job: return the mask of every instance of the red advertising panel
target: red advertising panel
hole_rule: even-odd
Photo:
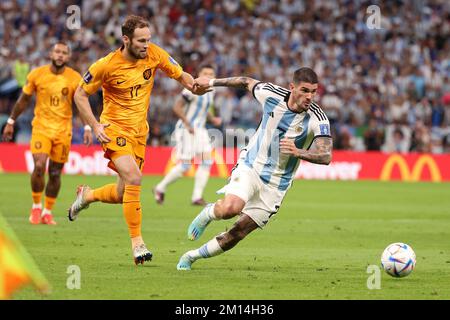
[[[333,151],[333,162],[327,166],[313,164],[303,161],[296,174],[296,178],[307,179],[352,180],[372,180],[429,181],[439,182],[444,181],[450,181],[450,155],[414,154],[389,154],[378,152],[357,152]],[[99,175],[116,174],[106,167],[108,160],[104,158],[102,149],[98,146],[88,147],[77,145],[71,148],[68,162],[63,169],[65,174]],[[27,145],[19,145],[3,143],[0,147],[0,172],[31,172],[33,167],[32,156]],[[172,147],[148,147],[147,149],[143,173],[149,175],[161,175],[167,172],[176,162],[172,157]],[[235,163],[239,150],[231,149],[214,150],[213,156],[214,162],[211,173],[212,176],[227,177]],[[188,176],[195,175],[195,165],[187,172]]]

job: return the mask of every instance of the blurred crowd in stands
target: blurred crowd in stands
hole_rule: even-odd
[[[48,63],[48,50],[57,39],[69,42],[73,51],[70,65],[83,74],[92,63],[121,45],[121,23],[127,14],[137,14],[150,19],[152,31],[152,41],[165,49],[189,72],[194,75],[199,65],[206,63],[216,66],[218,77],[245,75],[287,87],[296,68],[303,66],[312,67],[319,75],[320,84],[316,102],[320,104],[330,120],[336,149],[351,150],[380,150],[390,152],[450,152],[450,2],[446,0],[395,0],[391,1],[309,0],[179,0],[175,1],[143,0],[118,1],[114,0],[66,1],[48,0],[1,0],[0,8],[0,126],[5,122],[18,96],[30,69]],[[178,83],[159,73],[156,77],[149,115],[151,131],[148,143],[152,145],[167,145],[176,120],[172,107],[182,88]],[[261,108],[248,92],[220,88],[216,90],[215,109],[223,119],[222,131],[228,128],[256,128],[260,120]],[[30,135],[30,121],[33,115],[31,106],[19,119],[16,142],[27,143]],[[71,4],[80,7],[81,28],[71,30],[67,28],[67,21],[71,14],[66,11]],[[77,115],[74,119],[74,143],[82,142],[82,124]],[[102,97],[100,92],[90,98],[96,115],[102,111]],[[370,18],[373,11],[366,11],[371,4],[379,7],[380,16]],[[367,24],[369,18],[378,23],[378,29]]]

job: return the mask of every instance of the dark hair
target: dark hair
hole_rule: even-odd
[[[140,28],[149,27],[149,22],[145,19],[142,17],[134,15],[130,15],[128,16],[127,16],[121,28],[123,37],[124,36],[126,36],[131,40],[133,37],[134,32],[136,28]]]
[[[314,84],[318,83],[318,77],[316,73],[310,68],[306,67],[301,67],[303,68],[298,69],[294,72],[293,81],[295,84],[299,84],[301,82],[305,82],[309,83]]]

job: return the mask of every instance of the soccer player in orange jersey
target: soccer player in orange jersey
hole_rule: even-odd
[[[76,200],[69,209],[68,218],[72,221],[77,218],[81,210],[85,209],[90,203],[98,201],[106,203],[121,203],[125,219],[128,225],[134,259],[136,265],[152,259],[152,254],[146,247],[141,234],[141,225],[142,217],[140,197],[141,191],[141,171],[144,165],[146,141],[148,132],[147,113],[156,70],[160,69],[168,76],[178,81],[186,88],[196,94],[203,94],[209,90],[198,90],[191,75],[183,71],[182,67],[163,49],[150,42],[151,35],[148,22],[143,18],[136,16],[128,16],[122,26],[122,35],[123,44],[120,48],[94,63],[85,74],[75,94],[75,101],[82,117],[93,129],[95,135],[102,144],[106,156],[110,161],[108,166],[118,173],[118,181],[114,184],[109,184],[97,189],[92,189],[85,185],[78,187]],[[87,97],[96,92],[101,86],[103,91],[103,111],[98,122],[93,114]]]
[[[61,184],[61,175],[64,164],[68,159],[72,135],[72,106],[73,96],[81,78],[80,74],[66,65],[70,58],[70,49],[67,44],[59,42],[54,45],[50,53],[51,64],[38,67],[30,72],[22,93],[14,107],[8,120],[3,133],[3,140],[8,141],[12,139],[14,131],[14,123],[17,118],[26,108],[31,100],[33,93],[36,93],[36,102],[32,124],[32,135],[30,145],[34,163],[34,167],[31,177],[31,184],[33,203],[29,221],[33,224],[42,224],[56,225],[52,215],[52,209],[55,203]],[[89,145],[92,141],[91,127],[85,127],[84,142]],[[49,180],[45,186],[45,171],[48,157],[50,159],[48,168]],[[44,209],[42,210],[41,199],[45,187]]]

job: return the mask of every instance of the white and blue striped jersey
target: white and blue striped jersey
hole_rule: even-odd
[[[209,109],[213,102],[214,96],[214,91],[208,92],[202,96],[194,95],[190,90],[184,89],[181,94],[187,104],[186,113],[186,117],[190,124],[192,128],[205,128],[205,125]],[[176,125],[176,129],[181,129],[185,127],[181,119],[179,119]]]
[[[331,137],[329,121],[326,115],[316,103],[312,103],[307,111],[298,113],[290,110],[287,105],[290,94],[289,90],[271,83],[259,82],[253,89],[253,95],[261,104],[263,108],[263,115],[259,126],[257,130],[250,140],[248,144],[242,151],[239,158],[239,165],[244,164],[249,167],[254,169],[264,183],[275,187],[281,191],[285,191],[291,186],[293,178],[300,163],[300,159],[292,156],[280,153],[279,148],[279,141],[283,138],[290,138],[295,140],[295,145],[300,149],[309,149],[315,138],[324,136]]]

